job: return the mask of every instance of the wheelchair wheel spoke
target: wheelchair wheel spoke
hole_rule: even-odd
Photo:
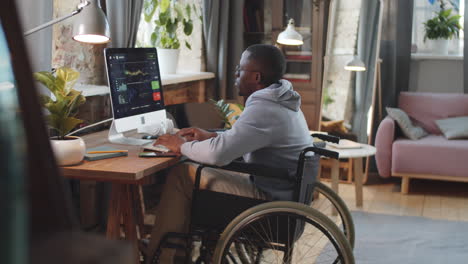
[[[241,248],[249,256],[245,258],[248,264],[259,263],[284,264],[315,263],[333,264],[334,263],[354,263],[352,260],[352,253],[349,244],[341,231],[325,216],[312,209],[307,209],[308,213],[292,210],[288,208],[283,208],[286,212],[280,211],[276,212],[274,208],[267,211],[257,215],[255,213],[251,216],[246,218],[241,215],[230,224],[221,239],[224,249],[217,247],[215,254],[216,257],[227,249],[225,248],[232,248],[234,243],[241,243],[242,247],[236,246],[237,249]],[[302,209],[307,207],[303,205],[293,205]],[[238,256],[242,252],[237,252]]]

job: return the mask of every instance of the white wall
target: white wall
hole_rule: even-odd
[[[463,60],[459,58],[453,58],[445,59],[441,58],[433,59],[415,59],[414,55],[411,61],[409,91],[420,92],[452,93],[463,93]]]

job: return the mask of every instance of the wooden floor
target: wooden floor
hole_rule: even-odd
[[[421,216],[430,218],[463,221],[468,221],[468,183],[450,182],[427,180],[411,180],[410,185],[410,191],[408,195],[402,195],[400,192],[400,178],[395,178],[385,180],[370,176],[368,184],[364,185],[364,204],[362,208],[355,207],[355,196],[354,185],[345,183],[340,183],[339,190],[339,194],[345,201],[350,210],[356,210],[377,213],[399,215]],[[329,182],[323,182],[329,186]]]

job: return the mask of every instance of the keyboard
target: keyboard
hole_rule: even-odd
[[[153,142],[143,145],[143,147],[144,149],[156,151],[161,152],[170,152],[170,148],[169,150],[168,148],[164,146],[159,144],[157,145],[153,145]]]

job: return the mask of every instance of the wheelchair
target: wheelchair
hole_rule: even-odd
[[[290,177],[287,170],[239,162],[234,162],[226,166],[220,167],[202,164],[198,166],[192,197],[192,205],[190,230],[188,234],[166,233],[150,263],[159,263],[159,255],[162,248],[183,249],[186,253],[185,263],[242,264],[265,263],[334,263],[353,264],[354,226],[350,213],[342,199],[329,188],[315,180],[318,170],[318,159],[322,156],[338,159],[338,153],[323,148],[323,145],[315,145],[305,148],[300,154],[295,177]],[[252,174],[258,176],[275,178],[294,183],[293,201],[276,201],[262,200],[200,189],[201,171],[207,167]],[[320,134],[311,135],[326,141],[338,142],[339,138]],[[194,250],[194,246],[198,246],[198,251]],[[314,196],[314,191],[319,194]],[[310,155],[312,151],[316,155]]]

